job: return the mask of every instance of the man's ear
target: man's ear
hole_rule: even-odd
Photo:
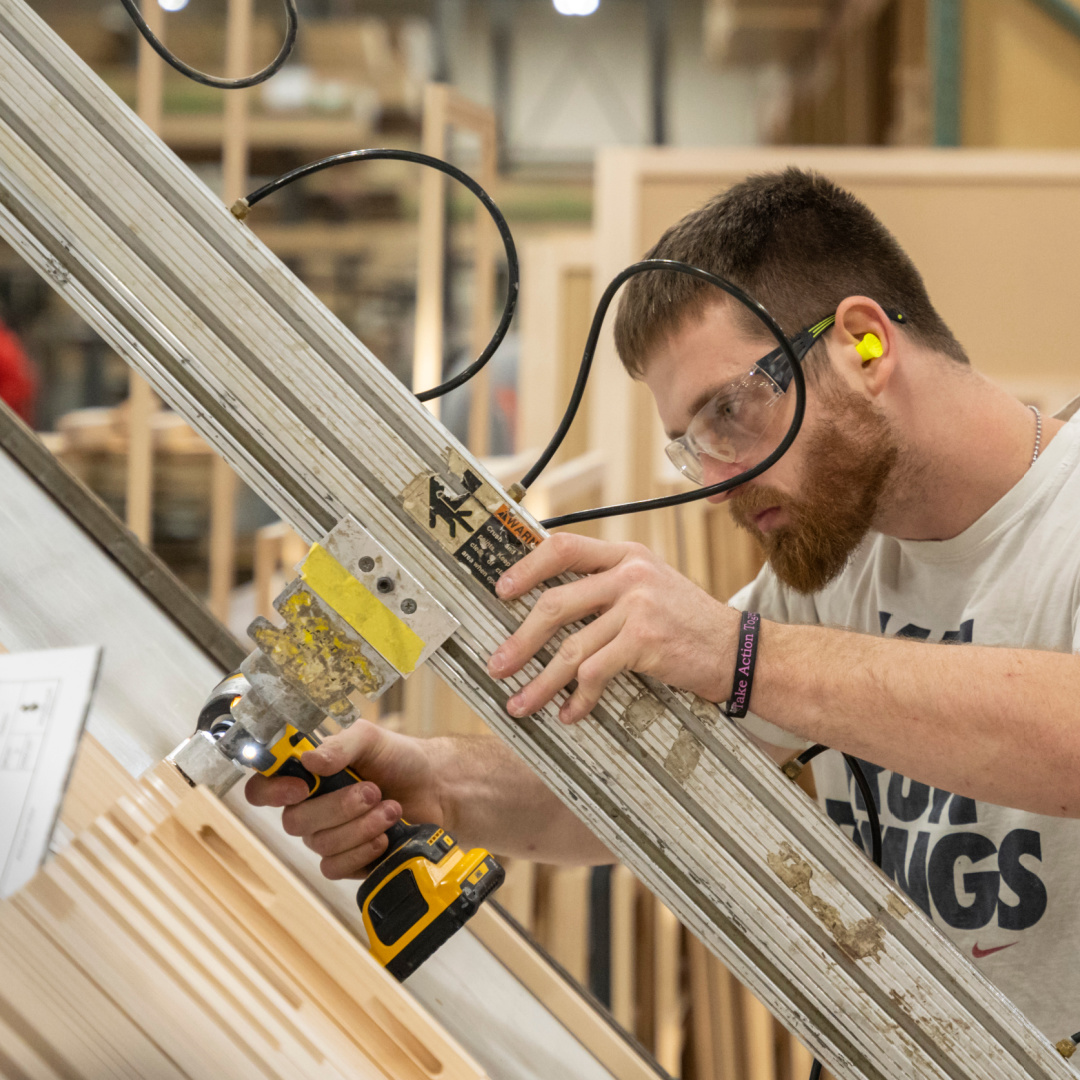
[[[830,355],[835,368],[847,382],[873,398],[884,391],[895,370],[897,361],[897,338],[895,326],[878,303],[868,297],[852,296],[844,299],[837,308],[830,350]]]

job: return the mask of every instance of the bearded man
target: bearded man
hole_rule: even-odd
[[[733,280],[765,305],[804,354],[808,388],[805,425],[789,452],[766,472],[726,496],[736,520],[762,541],[768,565],[729,605],[708,595],[641,546],[557,534],[515,565],[498,583],[499,596],[514,599],[567,570],[584,576],[546,591],[522,626],[489,660],[492,677],[512,676],[564,625],[593,618],[565,640],[543,672],[507,703],[512,716],[527,716],[564,692],[559,717],[569,724],[586,717],[614,675],[638,671],[721,704],[733,696],[742,609],[759,613],[759,645],[745,728],[781,762],[816,742],[863,758],[884,828],[883,869],[992,980],[1053,1040],[1080,1028],[1077,892],[1080,881],[1080,452],[1080,419],[1045,418],[981,377],[935,309],[911,260],[865,205],[820,176],[791,169],[740,183],[670,229],[648,255],[688,262]],[[354,877],[385,848],[384,831],[399,815],[442,824],[466,842],[541,861],[591,863],[611,861],[598,839],[496,738],[415,740],[360,723],[305,756],[305,766],[326,775],[352,763],[370,782],[311,802],[300,780],[252,778],[247,793],[252,802],[285,806],[284,827],[320,854],[327,877]],[[731,478],[762,460],[780,441],[793,413],[790,372],[754,317],[719,291],[682,275],[651,273],[631,280],[619,309],[615,341],[626,368],[649,387],[671,441],[668,453],[689,478],[705,485]],[[839,755],[824,755],[813,765],[819,796],[829,816],[867,847],[866,807]]]

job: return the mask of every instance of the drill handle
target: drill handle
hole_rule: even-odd
[[[331,775],[320,776],[311,772],[300,761],[301,754],[317,745],[309,737],[290,729],[276,747],[276,763],[263,775],[297,777],[305,782],[309,791],[308,798],[316,798],[362,782],[362,778],[349,767]],[[416,832],[416,827],[401,819],[387,830],[388,845],[385,853],[377,862],[381,861],[388,854],[396,850]]]
[[[415,830],[415,826],[411,825],[402,818],[388,829],[386,833],[388,842],[388,845],[383,857],[395,850],[408,840]]]
[[[315,798],[361,782],[361,778],[349,768],[328,776],[320,776],[311,772],[301,763],[298,753],[287,757],[274,767],[263,773],[274,778],[287,776],[302,779],[309,789],[308,798]],[[308,745],[302,749],[312,749]]]
[[[317,787],[308,798],[314,798],[352,785],[361,782],[361,778],[350,769],[346,768],[340,772],[329,776],[317,778],[319,782]],[[387,830],[388,845],[387,852],[393,851],[410,837],[415,830],[415,826],[401,819]]]
[[[289,757],[274,771],[273,776],[294,776],[303,780],[309,789],[308,798],[316,798],[362,782],[362,778],[348,767],[334,774],[326,776],[318,776],[303,766],[298,757]],[[408,839],[412,834],[414,827],[403,820],[399,820],[387,830],[388,845],[387,852],[393,851]]]
[[[316,777],[317,785],[309,797],[321,796],[353,785],[361,782],[361,778],[348,767],[339,772],[328,776]]]

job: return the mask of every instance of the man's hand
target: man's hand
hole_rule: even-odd
[[[546,590],[519,629],[492,656],[487,667],[493,678],[503,679],[517,672],[561,627],[596,615],[594,620],[565,639],[543,672],[507,703],[509,714],[520,717],[535,713],[575,678],[578,686],[560,708],[560,720],[570,724],[587,716],[615,675],[627,670],[646,674],[715,702],[725,700],[731,689],[739,613],[719,602],[639,544],[607,542],[570,534],[556,534],[503,574],[496,587],[501,599],[516,599],[550,578],[572,571],[589,576]]]
[[[363,878],[363,869],[387,849],[386,830],[403,816],[412,821],[445,825],[446,814],[440,798],[440,782],[431,751],[435,744],[386,731],[360,719],[348,729],[324,741],[317,749],[306,752],[301,759],[303,766],[318,775],[327,777],[350,765],[365,782],[307,801],[308,786],[298,778],[269,778],[256,774],[249,779],[244,793],[253,805],[285,806],[282,819],[285,832],[303,838],[304,843],[322,857],[321,872],[329,879]],[[395,800],[382,799],[383,789],[394,792]]]

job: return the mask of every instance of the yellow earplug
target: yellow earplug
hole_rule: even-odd
[[[857,353],[863,358],[864,364],[882,356],[884,351],[883,347],[878,337],[872,333],[867,333],[856,346]]]

